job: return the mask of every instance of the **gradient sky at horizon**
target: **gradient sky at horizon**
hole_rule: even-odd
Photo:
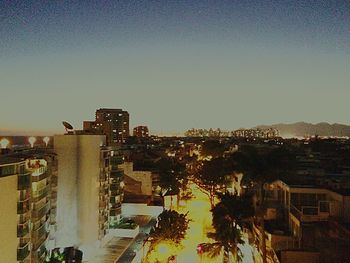
[[[61,120],[67,120],[79,129],[83,120],[93,119],[95,109],[102,107],[122,108],[130,112],[131,127],[146,124],[153,131],[182,131],[193,127],[200,128],[218,127],[228,129],[283,122],[305,121],[314,123],[324,121],[350,124],[348,101],[350,94],[350,1],[323,1],[306,0],[282,1],[244,1],[236,0],[210,1],[206,0],[188,1],[133,1],[127,0],[71,1],[31,1],[3,0],[0,4],[0,129],[62,131]]]

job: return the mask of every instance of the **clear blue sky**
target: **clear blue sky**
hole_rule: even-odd
[[[350,72],[350,1],[315,1],[311,0],[275,1],[270,0],[243,1],[239,0],[215,1],[198,0],[156,1],[107,0],[89,1],[32,1],[0,0],[0,129],[62,131],[61,120],[67,120],[79,129],[83,120],[93,119],[95,109],[101,107],[122,108],[130,112],[132,126],[144,124],[149,126],[152,131],[181,131],[193,127],[219,127],[229,129],[281,122],[305,121],[312,122],[339,122],[349,124]]]

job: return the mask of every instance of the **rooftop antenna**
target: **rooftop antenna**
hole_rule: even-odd
[[[72,125],[69,123],[65,121],[62,121],[63,126],[64,126],[67,133],[73,132],[73,128],[74,129]]]

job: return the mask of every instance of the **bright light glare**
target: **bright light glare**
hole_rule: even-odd
[[[34,146],[35,141],[36,143],[36,138],[34,137],[29,137],[28,140],[31,146],[32,149]]]
[[[180,213],[188,213],[188,218],[191,219],[185,239],[181,242],[181,246],[176,247],[168,242],[162,242],[158,244],[152,252],[147,255],[148,262],[167,262],[167,259],[174,254],[177,262],[190,262],[197,263],[222,262],[222,254],[216,258],[210,258],[206,255],[202,253],[198,253],[198,244],[203,243],[214,242],[206,236],[208,232],[213,232],[211,206],[207,195],[198,188],[198,186],[193,183],[189,185],[193,195],[193,198],[189,200],[180,200],[180,206],[176,210]],[[253,262],[252,255],[252,248],[249,244],[247,239],[245,238],[246,243],[240,247],[243,253],[243,263],[249,263]],[[215,200],[216,203],[219,200]]]
[[[48,144],[50,140],[50,138],[48,137],[44,137],[43,140],[46,146],[48,146]]]
[[[4,138],[0,140],[0,143],[1,149],[6,149],[10,142],[8,139]]]

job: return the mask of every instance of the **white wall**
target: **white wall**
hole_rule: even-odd
[[[156,217],[163,211],[163,207],[159,206],[147,206],[147,204],[141,204],[127,203],[123,203],[122,206],[122,212],[123,216],[140,215],[146,215]]]
[[[58,135],[54,137],[54,146],[58,161],[58,184],[57,207],[57,246],[62,247],[77,245],[81,245],[89,247],[91,244],[95,244],[98,239],[98,212],[99,184],[98,180],[100,171],[100,146],[105,144],[105,136],[99,135]]]
[[[78,233],[78,214],[77,207],[78,185],[78,147],[77,136],[65,135],[54,136],[54,150],[57,155],[58,167],[58,180],[57,185],[58,189],[57,194],[57,214],[56,219],[57,223],[56,244],[59,247],[65,247],[79,244]]]

